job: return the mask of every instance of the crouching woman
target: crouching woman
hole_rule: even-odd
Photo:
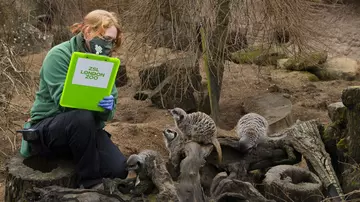
[[[99,106],[105,108],[104,112],[98,112],[83,110],[64,108],[59,105],[59,101],[61,96],[63,87],[72,53],[76,51],[81,52],[95,53],[109,56],[120,47],[121,41],[121,35],[119,23],[114,13],[103,10],[94,10],[86,15],[81,23],[74,24],[71,29],[74,34],[72,38],[53,47],[47,54],[43,62],[40,72],[40,81],[38,90],[30,113],[31,117],[28,123],[31,128],[38,130],[41,144],[39,154],[53,157],[62,156],[68,156],[72,158],[76,166],[79,187],[90,188],[101,183],[103,177],[112,178],[125,178],[127,174],[126,167],[126,159],[119,149],[110,139],[111,135],[104,130],[105,122],[112,119],[116,108],[118,93],[115,84],[112,89],[111,95],[99,101]]]

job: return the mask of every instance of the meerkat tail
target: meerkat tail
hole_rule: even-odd
[[[213,137],[212,140],[212,142],[218,154],[218,162],[221,163],[222,161],[222,151],[221,146],[217,138],[215,137]]]

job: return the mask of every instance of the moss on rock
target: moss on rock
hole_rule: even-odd
[[[255,50],[243,50],[232,53],[231,54],[231,60],[236,63],[241,64],[252,64],[254,61],[256,57],[260,56],[261,52],[261,50],[259,49]]]
[[[238,64],[248,64],[267,65],[277,65],[277,62],[279,59],[286,58],[286,55],[274,47],[274,48],[267,49],[262,47],[249,47],[251,48],[243,49],[243,50],[231,53],[230,56],[231,61]]]
[[[327,58],[327,53],[325,52],[316,52],[308,54],[297,56],[290,57],[284,64],[284,67],[289,70],[303,71],[307,71],[312,70],[317,68],[326,62]]]
[[[347,146],[345,138],[340,139],[337,143],[337,145],[336,145],[339,150],[347,150]]]
[[[305,73],[307,76],[309,81],[315,82],[321,80],[314,74],[306,71]]]

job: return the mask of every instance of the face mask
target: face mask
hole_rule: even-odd
[[[94,37],[93,39],[89,41],[90,47],[91,52],[95,54],[109,56],[113,47],[113,42],[102,39],[98,37]]]

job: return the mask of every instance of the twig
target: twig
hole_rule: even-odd
[[[7,133],[5,131],[1,126],[0,128],[3,132],[3,134],[9,141],[11,145],[12,152],[16,151],[15,150],[15,148],[14,144],[9,136],[5,134]]]
[[[1,153],[7,158],[9,158],[9,155],[4,152],[5,151],[0,150],[0,154]]]
[[[9,57],[6,57],[6,58],[9,62],[11,66],[16,73],[22,73],[25,71],[20,71],[17,69],[16,68],[13,63]]]

